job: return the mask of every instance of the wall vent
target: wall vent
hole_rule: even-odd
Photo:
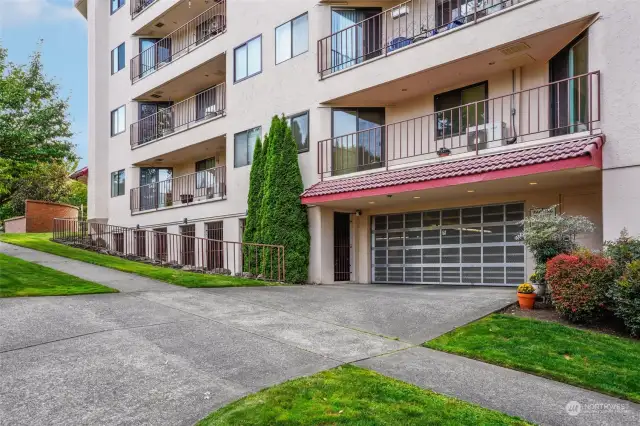
[[[161,22],[157,22],[159,23],[155,24],[155,27],[160,28],[162,28],[165,24]]]
[[[513,44],[503,47],[497,49],[504,55],[507,56],[524,51],[530,49],[529,45],[523,42],[519,42],[514,44]]]
[[[163,97],[160,95],[161,94],[156,93],[149,95],[153,98],[157,98],[156,99]]]

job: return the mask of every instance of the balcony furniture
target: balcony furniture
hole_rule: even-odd
[[[413,39],[409,39],[404,37],[398,37],[396,38],[395,38],[389,43],[388,50],[389,53],[393,51],[407,46],[411,44]]]
[[[184,204],[188,204],[193,202],[194,198],[193,194],[182,194],[180,195],[181,203]]]

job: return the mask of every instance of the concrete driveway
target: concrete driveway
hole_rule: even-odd
[[[326,286],[204,289],[61,297],[0,299],[0,425],[66,424],[191,424],[211,411],[245,395],[280,382],[340,365],[408,348],[502,307],[515,300],[513,289],[406,286]]]

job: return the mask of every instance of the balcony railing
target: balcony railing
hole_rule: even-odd
[[[70,219],[54,219],[53,241],[95,250],[104,254],[124,257],[133,260],[181,269],[188,265],[192,271],[231,275],[246,272],[268,281],[284,282],[286,278],[285,261],[285,247],[281,245],[269,245],[244,242],[225,241],[216,239],[195,237],[194,224],[188,225],[182,228],[181,234],[173,234],[156,230],[137,229],[97,223],[92,223]]]
[[[131,16],[132,18],[137,16],[138,15],[143,11],[157,1],[155,0],[131,0],[130,5],[130,10]]]
[[[130,133],[130,141],[132,148],[158,139],[188,128],[191,124],[222,116],[226,110],[226,85],[222,83],[196,95],[157,112],[131,124]]]
[[[514,5],[525,0],[437,0],[410,0],[354,24],[341,29],[318,41],[318,72],[322,77],[381,56],[385,56],[394,51],[471,22]],[[334,26],[342,26],[358,19],[358,10],[334,11]]]
[[[226,198],[226,166],[217,167],[138,187],[130,189],[130,209],[132,213],[154,210],[176,206],[183,206],[210,200],[218,200]]]
[[[318,172],[321,177],[334,176],[421,161],[431,158],[467,153],[478,153],[484,149],[583,132],[592,132],[600,126],[600,73],[597,71],[506,95],[436,112],[422,116],[336,137],[318,142]]]
[[[131,79],[133,83],[155,72],[159,69],[184,56],[207,41],[216,37],[226,31],[226,0],[218,0],[214,5],[202,13],[134,57],[130,61]]]

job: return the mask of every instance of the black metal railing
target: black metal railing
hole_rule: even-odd
[[[131,81],[134,83],[191,52],[195,48],[225,32],[227,27],[226,10],[226,0],[218,0],[215,4],[185,24],[140,53],[130,60],[130,71]]]
[[[94,249],[105,254],[126,257],[133,260],[179,268],[189,266],[191,270],[198,272],[209,271],[222,274],[238,274],[245,272],[269,281],[284,282],[286,278],[284,246],[225,241],[193,236],[193,224],[182,227],[186,231],[179,234],[174,234],[153,230],[130,228],[98,223],[92,223],[70,219],[54,219],[53,234],[53,241]]]
[[[196,95],[141,119],[130,126],[130,141],[132,148],[140,145],[145,144],[185,129],[191,124],[217,117],[224,115],[226,108],[226,87],[224,82]]]
[[[212,200],[226,199],[226,166],[217,167],[138,187],[130,189],[130,209],[132,213],[154,210],[176,206],[187,205]]]
[[[322,77],[378,57],[386,55],[400,49],[484,17],[517,4],[524,0],[436,0],[410,0],[334,32],[318,41],[318,72]],[[333,11],[346,24],[358,19],[358,14],[357,10]]]
[[[505,95],[435,112],[421,116],[327,139],[318,142],[318,172],[322,178],[381,168],[428,159],[432,157],[473,153],[477,154],[484,149],[522,142],[526,142],[599,129],[601,116],[600,89],[600,71],[590,73],[554,82]]]

